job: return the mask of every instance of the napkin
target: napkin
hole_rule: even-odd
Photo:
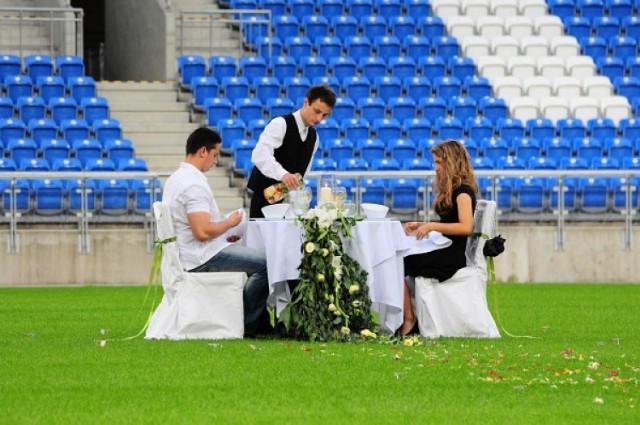
[[[225,215],[225,220],[232,214],[238,211],[242,214],[242,218],[239,224],[236,226],[227,230],[222,237],[226,240],[229,236],[236,236],[242,238],[244,237],[246,232],[247,226],[247,217],[244,209],[240,208]]]
[[[452,243],[452,241],[441,233],[436,231],[430,231],[427,238],[417,239],[414,234],[406,236],[407,242],[410,248],[409,250],[404,252],[404,256],[426,253],[432,251],[449,247]]]

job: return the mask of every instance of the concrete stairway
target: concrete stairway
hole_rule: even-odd
[[[111,117],[119,120],[123,129],[123,137],[132,140],[137,156],[146,160],[150,170],[163,176],[163,182],[184,158],[184,148],[187,137],[200,123],[189,123],[189,100],[178,101],[177,87],[174,82],[98,82],[98,95],[106,98],[110,104]],[[208,179],[220,208],[224,212],[243,207],[243,192],[241,187],[229,187],[230,177],[229,178],[228,158],[223,158],[219,166],[208,173]]]

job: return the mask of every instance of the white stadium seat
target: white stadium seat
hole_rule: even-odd
[[[575,37],[571,36],[559,36],[551,39],[550,42],[550,49],[553,54],[557,56],[566,58],[580,55],[580,47],[578,42]]]
[[[559,77],[552,80],[554,94],[561,97],[566,98],[578,97],[582,95],[582,86],[581,81],[573,77]]]
[[[525,122],[530,119],[537,118],[540,114],[537,99],[530,97],[514,97],[509,100],[509,108],[511,113],[513,117],[521,120]]]
[[[513,56],[508,58],[507,63],[507,67],[509,75],[513,76],[522,80],[526,78],[536,76],[536,64],[534,59],[526,56]]]
[[[501,57],[507,59],[515,55],[519,55],[519,43],[517,39],[513,37],[509,36],[499,36],[491,39],[492,48],[493,54]]]
[[[459,0],[431,0],[430,3],[434,14],[444,18],[452,16],[456,16],[460,15]]]
[[[522,84],[518,78],[510,76],[505,76],[494,81],[493,84],[496,97],[500,97],[505,99],[508,102],[510,98],[523,96],[523,89]]]
[[[543,56],[537,58],[537,74],[544,77],[552,79],[565,76],[566,75],[565,62],[563,58],[552,56]]]
[[[509,16],[505,18],[505,25],[506,33],[511,36],[519,40],[525,37],[532,36],[534,33],[534,27],[533,22],[530,17],[524,16]]]
[[[478,57],[477,64],[480,75],[488,79],[493,82],[497,78],[505,76],[507,72],[506,61],[502,57],[489,55],[489,56]]]
[[[549,56],[549,44],[548,40],[543,37],[539,36],[528,36],[520,39],[520,50],[523,55],[534,58]]]
[[[626,97],[622,96],[611,96],[609,97],[604,97],[600,99],[600,106],[601,116],[604,118],[609,118],[613,120],[616,126],[618,127],[620,120],[631,117],[631,108]]]
[[[551,120],[552,122],[557,123],[558,120],[570,117],[570,111],[568,102],[566,98],[562,97],[550,97],[548,98],[541,99],[539,105],[542,116]]]
[[[518,6],[516,0],[491,0],[491,13],[496,16],[506,17],[511,16],[516,16],[518,13]]]
[[[472,17],[476,17],[489,15],[490,11],[490,7],[489,0],[464,0],[462,3],[462,8],[464,15]]]
[[[552,15],[545,15],[543,16],[538,16],[534,18],[534,24],[537,34],[551,40],[556,37],[564,36],[564,27],[562,22],[558,16]]]
[[[491,39],[491,38],[504,35],[505,29],[504,22],[502,18],[493,16],[483,16],[477,18],[476,23],[476,31],[478,35]]]
[[[485,56],[491,55],[491,46],[487,38],[479,36],[470,36],[472,37],[467,37],[461,40],[461,48],[465,56],[471,57],[475,60],[480,57]]]
[[[542,16],[546,16],[548,9],[545,0],[519,0],[519,11],[520,15],[525,16],[533,17]]]
[[[567,70],[567,75],[583,80],[585,78],[594,76],[597,74],[595,65],[592,58],[588,56],[573,56],[571,57],[566,57],[565,62],[565,66]]]
[[[535,77],[530,77],[523,80],[523,86],[525,94],[530,97],[537,99],[539,99],[552,96],[552,85],[551,80],[545,77],[537,76],[533,76]]]
[[[594,118],[598,118],[600,114],[599,102],[597,99],[589,97],[576,97],[570,99],[571,114],[574,118],[579,119],[586,123],[590,119]]]
[[[446,18],[446,24],[449,35],[456,37],[459,40],[463,40],[467,37],[475,35],[475,23],[473,19],[467,16],[451,16]]]
[[[592,98],[599,99],[612,96],[613,92],[613,87],[609,78],[605,76],[594,76],[590,77],[587,77],[582,80],[583,90],[584,95]]]

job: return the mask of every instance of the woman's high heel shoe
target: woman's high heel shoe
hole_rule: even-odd
[[[417,327],[417,319],[415,318],[411,321],[405,321],[402,326],[398,329],[398,335],[401,336],[406,336],[412,333],[415,333],[415,331]]]

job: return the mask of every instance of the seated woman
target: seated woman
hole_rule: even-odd
[[[475,211],[478,188],[468,152],[462,144],[455,140],[445,140],[431,149],[435,165],[436,176],[434,180],[434,188],[437,194],[433,204],[435,212],[440,216],[441,222],[409,222],[405,224],[405,234],[414,234],[419,240],[425,237],[432,231],[437,231],[452,240],[452,244],[446,248],[426,253],[406,256],[404,260],[405,276],[416,277],[435,278],[441,282],[450,278],[460,269],[466,266],[465,250],[468,236],[473,232],[473,215]],[[406,335],[412,331],[416,325],[416,317],[412,303],[408,284],[405,280],[404,293],[404,322],[398,331],[400,335]]]

